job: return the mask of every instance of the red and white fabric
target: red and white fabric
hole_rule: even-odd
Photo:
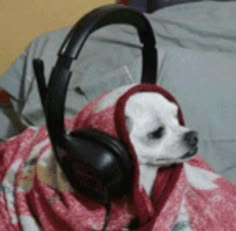
[[[164,95],[169,100],[177,104],[173,96],[162,88],[153,85],[141,84],[142,85],[127,86],[105,93],[87,105],[73,118],[66,121],[68,131],[86,127],[93,127],[109,133],[124,142],[128,149],[133,165],[134,176],[131,195],[116,201],[112,202],[111,216],[108,227],[108,231],[119,231],[127,227],[133,218],[138,218],[140,227],[135,230],[142,231],[160,230],[164,231],[191,230],[197,231],[212,230],[236,230],[236,186],[217,174],[198,156],[184,164],[180,164],[165,168],[159,169],[155,180],[151,198],[149,198],[139,181],[139,168],[136,155],[125,126],[124,108],[128,98],[139,91],[150,91]],[[29,128],[19,135],[0,144],[0,230],[14,231],[21,230],[45,230],[49,231],[64,230],[101,230],[106,212],[104,207],[73,190],[64,175],[54,156],[45,126],[37,129]],[[183,117],[179,106],[179,123],[184,124]]]

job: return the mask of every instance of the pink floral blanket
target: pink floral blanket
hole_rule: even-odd
[[[137,227],[131,230],[144,231],[171,231],[183,231],[187,230],[200,231],[206,230],[213,231],[231,231],[236,230],[236,186],[215,173],[198,155],[186,163],[160,169],[155,180],[151,198],[149,198],[139,181],[139,168],[135,152],[125,127],[124,109],[127,99],[133,94],[140,91],[150,91],[164,95],[170,101],[177,103],[170,94],[160,87],[149,85],[136,85],[122,88],[106,93],[90,103],[73,118],[66,121],[68,130],[73,130],[82,127],[95,127],[123,140],[127,144],[134,166],[134,177],[132,194],[119,200],[112,202],[111,216],[107,230],[114,231],[129,230],[128,227],[131,221],[136,218],[139,222]],[[104,221],[105,211],[104,207],[73,190],[64,175],[54,156],[45,126],[40,128],[29,128],[19,135],[0,144],[0,230],[14,231],[21,230],[45,230],[49,231],[68,230],[78,230],[82,231],[101,230]],[[184,124],[182,114],[179,108],[179,121]]]

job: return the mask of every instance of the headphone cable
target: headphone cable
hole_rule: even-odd
[[[106,210],[106,212],[103,225],[102,230],[102,231],[106,231],[110,218],[111,212],[111,202],[109,194],[107,189],[105,187],[106,200],[104,205]]]

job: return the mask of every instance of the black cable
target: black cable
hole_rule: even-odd
[[[105,203],[104,206],[105,204],[106,214],[104,220],[102,231],[106,231],[110,218],[111,212],[111,202],[109,194],[107,190],[108,189],[105,189],[106,199]]]

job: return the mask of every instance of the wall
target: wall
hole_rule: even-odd
[[[40,34],[55,29],[74,24],[77,19],[90,10],[98,6],[116,2],[112,0],[39,0],[0,0],[0,28],[1,32],[0,39],[0,75],[5,71],[22,51],[23,51],[30,41]]]

